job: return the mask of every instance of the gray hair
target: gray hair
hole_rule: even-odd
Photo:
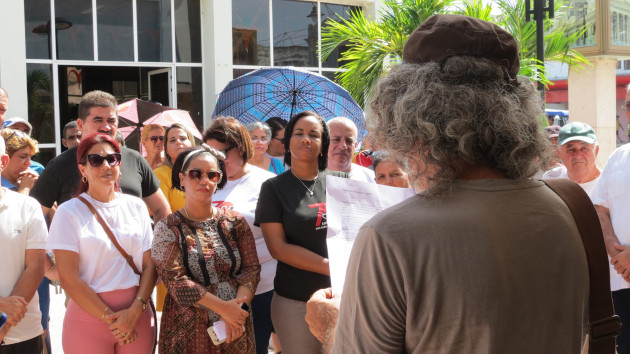
[[[269,125],[263,122],[254,122],[246,125],[246,129],[250,135],[254,130],[259,129],[263,130],[269,140],[272,138],[272,133],[270,128]]]
[[[404,63],[396,67],[378,83],[371,105],[372,113],[368,117],[368,123],[381,147],[407,160],[420,162],[412,173],[415,187],[422,186],[423,182],[428,182],[429,189],[424,193],[428,197],[444,196],[451,191],[454,180],[471,166],[488,167],[511,179],[522,179],[530,177],[550,161],[549,144],[539,125],[539,118],[543,112],[541,100],[532,83],[525,77],[520,77],[514,86],[508,85],[503,78],[501,67],[486,59],[455,55],[443,63],[408,64]]]
[[[384,150],[378,150],[373,153],[372,158],[373,162],[371,168],[376,171],[376,166],[382,162],[393,162],[399,165],[405,171],[407,167],[403,160],[388,152]]]

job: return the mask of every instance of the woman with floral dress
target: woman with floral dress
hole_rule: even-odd
[[[223,187],[226,183],[223,153],[203,144],[201,148],[188,150],[181,153],[173,166],[173,188],[179,188],[186,194],[185,206],[158,223],[155,229],[152,252],[152,256],[159,274],[168,291],[165,302],[160,331],[159,348],[161,353],[254,353],[255,347],[251,312],[242,308],[243,304],[250,304],[260,278],[260,268],[253,236],[245,219],[238,212],[212,207],[212,200],[215,190]],[[226,323],[227,341],[215,346],[206,330],[213,324],[221,319]]]

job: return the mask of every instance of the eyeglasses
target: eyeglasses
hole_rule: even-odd
[[[109,166],[114,167],[119,165],[121,161],[121,153],[112,153],[114,154],[109,154],[105,156],[102,156],[98,154],[89,154],[86,160],[81,163],[84,164],[87,162],[93,167],[97,168],[102,166],[104,161],[108,162]]]
[[[284,140],[285,139],[281,138],[274,137],[273,139],[277,140],[283,144],[284,144]]]
[[[27,138],[30,136],[21,131],[17,130],[13,130],[13,133],[6,138],[5,141],[8,141],[15,136],[22,139]]]
[[[621,109],[625,111],[630,111],[630,100],[629,102],[625,102],[625,103],[621,105]]]
[[[151,135],[150,140],[155,143],[156,142],[159,140],[160,141],[164,141],[164,136],[152,136]]]
[[[213,184],[217,184],[221,182],[222,178],[222,172],[218,171],[209,171],[205,174],[212,185]],[[205,173],[198,169],[191,169],[187,171],[187,176],[192,180],[198,181],[201,180],[201,179],[204,174]]]
[[[253,143],[259,143],[259,142],[264,144],[270,141],[270,139],[266,137],[256,137],[251,139]]]

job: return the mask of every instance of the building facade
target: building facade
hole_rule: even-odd
[[[318,46],[322,26],[331,19],[348,18],[348,11],[361,11],[366,15],[376,17],[381,0],[329,0],[325,1],[275,0],[23,0],[3,2],[0,6],[0,26],[3,48],[0,52],[0,84],[7,89],[10,99],[7,117],[19,116],[28,119],[33,126],[33,135],[40,143],[40,153],[34,158],[45,163],[62,151],[61,132],[66,123],[77,118],[79,100],[84,93],[96,89],[112,93],[120,103],[132,98],[148,99],[189,111],[199,129],[209,125],[216,97],[231,79],[261,67],[276,66],[296,66],[333,78],[339,64],[337,52],[323,62],[318,57]]]

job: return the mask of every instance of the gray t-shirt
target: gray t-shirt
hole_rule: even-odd
[[[430,201],[421,196],[415,196],[379,214],[363,226],[353,248],[347,272],[333,353],[580,353],[586,333],[589,286],[588,265],[577,227],[569,210],[562,200],[541,182],[529,180],[502,180],[457,181],[451,193],[443,199]]]

